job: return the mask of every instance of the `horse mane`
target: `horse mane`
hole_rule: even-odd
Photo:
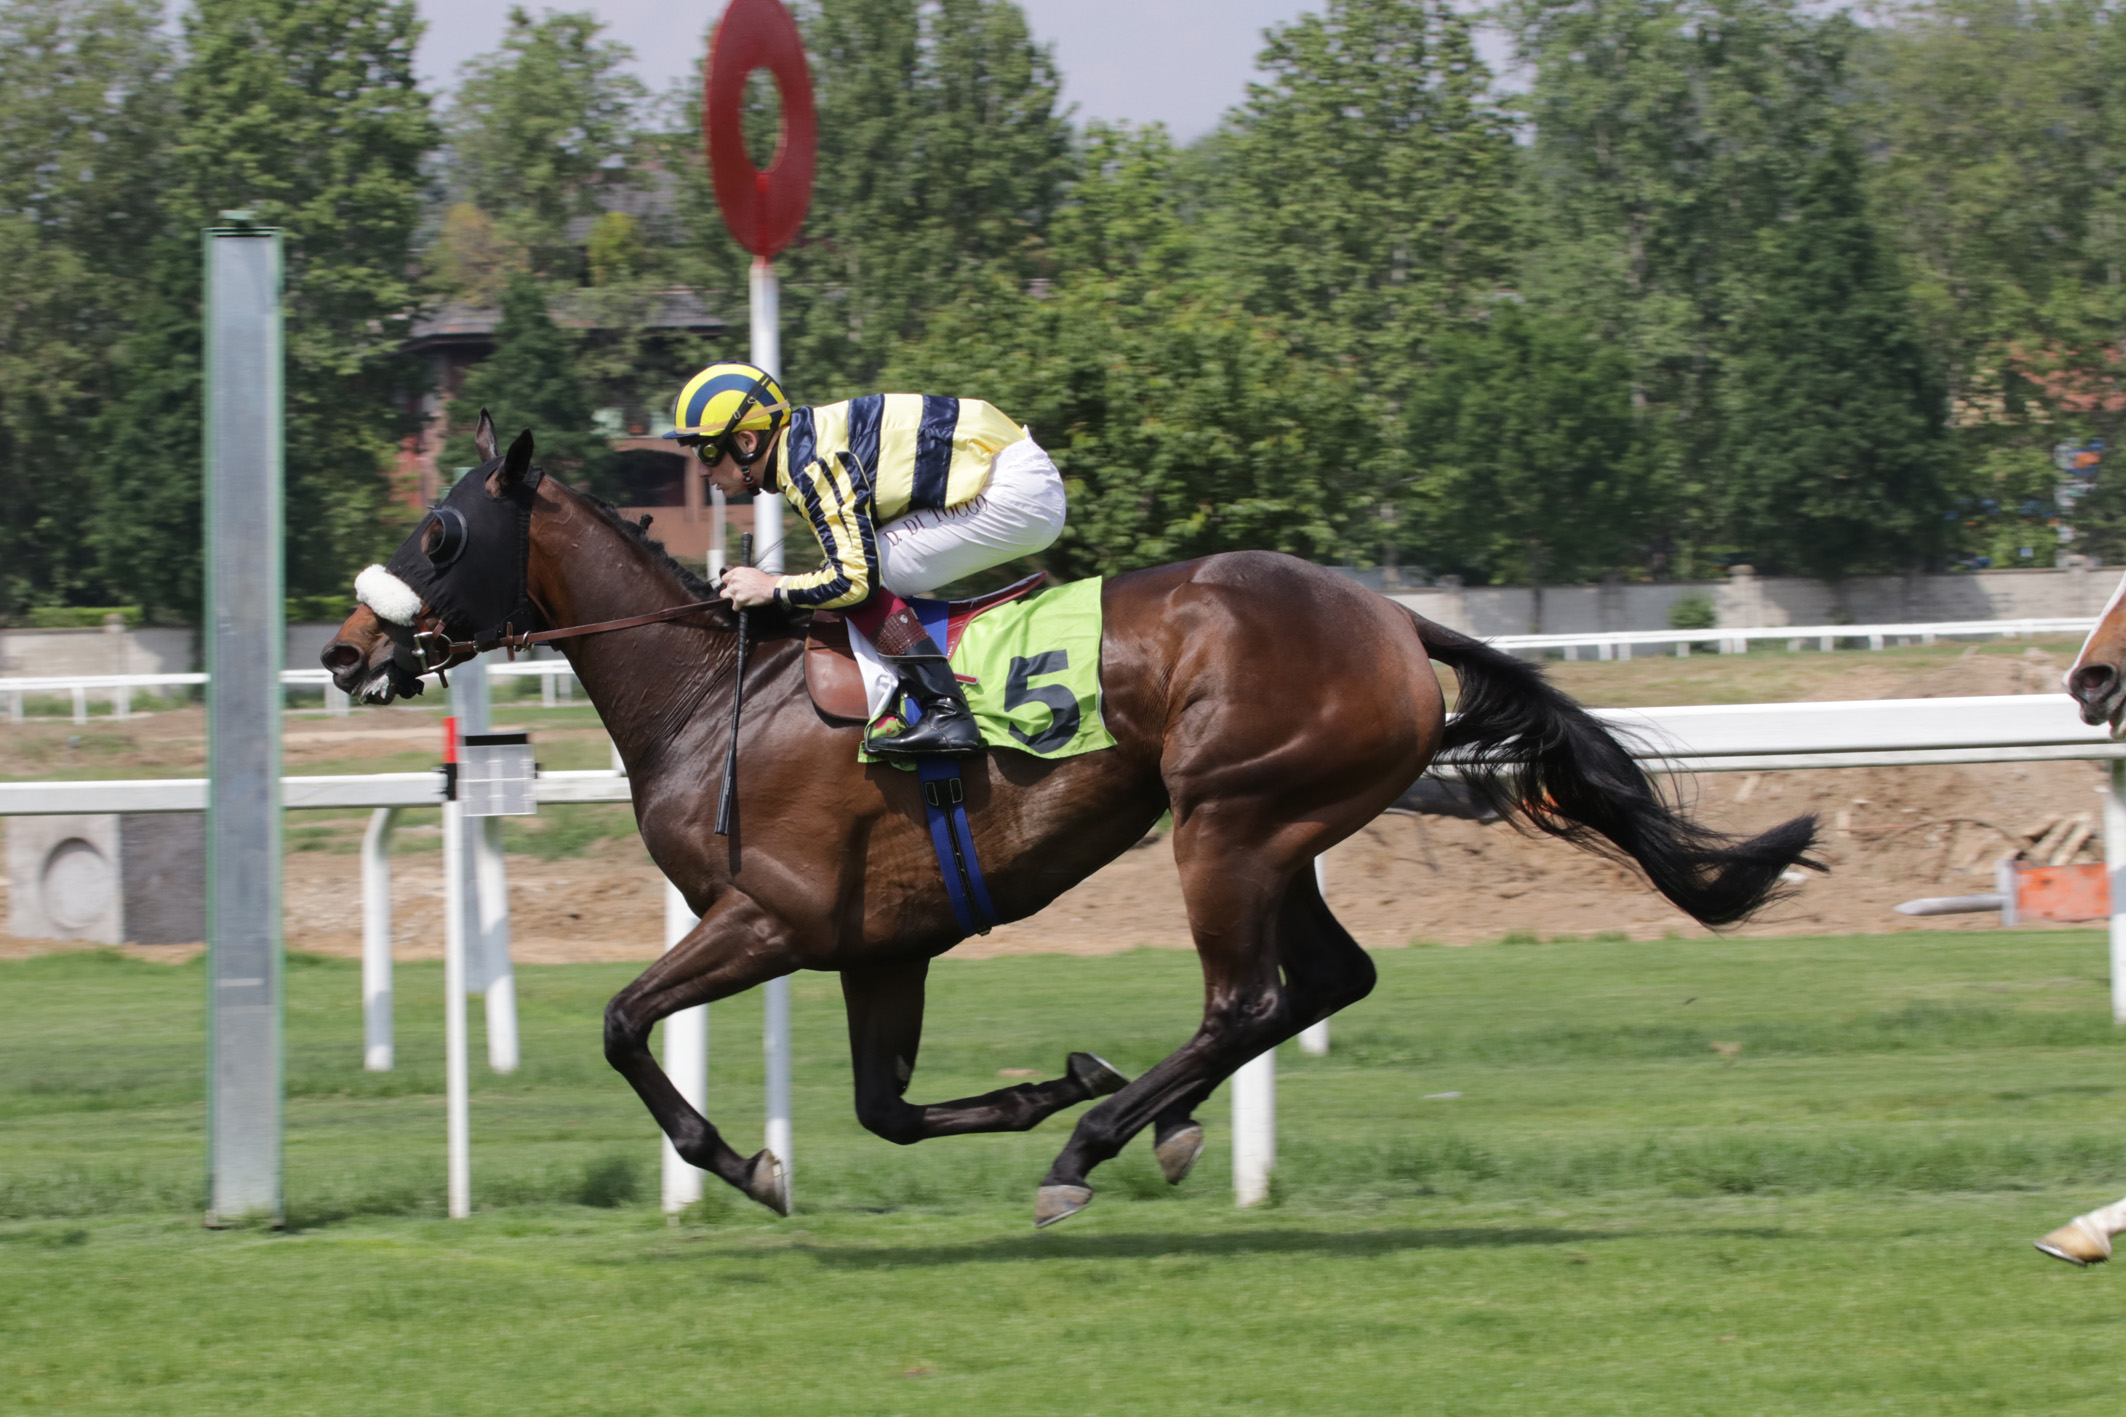
[[[595,494],[571,487],[569,491],[583,500],[607,523],[641,547],[659,564],[674,573],[693,600],[711,600],[718,594],[714,585],[671,555],[662,542],[652,537],[642,523],[621,513],[615,504]],[[785,632],[792,628],[792,613],[779,604],[749,611],[748,631],[754,637]],[[736,616],[728,605],[719,604],[713,611],[729,628],[736,629]]]

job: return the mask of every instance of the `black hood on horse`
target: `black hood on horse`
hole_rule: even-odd
[[[417,592],[450,639],[470,640],[485,649],[534,627],[538,615],[528,596],[527,575],[530,518],[542,473],[530,465],[534,438],[526,429],[502,457],[493,458],[465,474],[385,564],[385,570]]]

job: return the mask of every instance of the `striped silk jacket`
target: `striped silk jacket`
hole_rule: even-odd
[[[878,584],[879,566],[875,527],[914,512],[955,508],[975,499],[986,488],[995,455],[1026,436],[1020,427],[985,401],[910,394],[881,394],[795,411],[772,456],[770,472],[783,494],[813,528],[826,559],[819,571],[782,578],[776,597],[795,608],[835,609],[860,604]]]

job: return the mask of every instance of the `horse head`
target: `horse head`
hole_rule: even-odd
[[[2085,724],[2109,723],[2114,737],[2126,737],[2121,721],[2126,719],[2126,578],[2121,581],[2064,678],[2066,690],[2077,702]]]
[[[532,464],[533,439],[529,429],[499,455],[493,421],[483,409],[474,441],[482,459],[425,517],[387,562],[366,568],[356,580],[357,606],[322,652],[321,660],[340,689],[362,702],[380,704],[421,693],[423,673],[445,670],[512,634],[531,630],[539,617],[527,590],[530,516],[542,475]]]

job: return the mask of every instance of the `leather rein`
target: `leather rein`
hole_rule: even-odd
[[[543,643],[669,621],[726,603],[721,596],[629,617],[584,625],[512,635],[506,631],[493,647],[506,648],[513,660],[517,652]],[[482,652],[476,641],[450,641],[445,629],[420,629],[417,623],[412,635],[412,652],[420,667],[418,673],[440,672],[459,654],[471,655]],[[429,614],[425,606],[420,619],[426,620]]]

